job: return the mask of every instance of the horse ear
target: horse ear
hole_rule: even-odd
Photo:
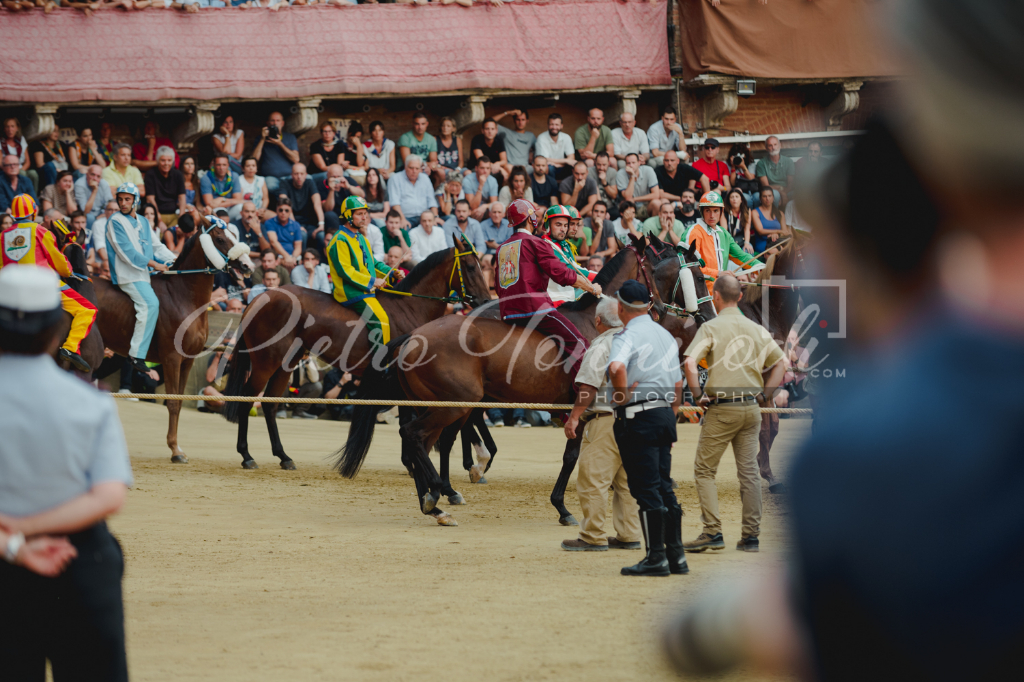
[[[696,240],[689,243],[689,247],[686,251],[688,258],[692,259],[695,257],[696,249]]]

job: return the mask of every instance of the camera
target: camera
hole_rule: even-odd
[[[280,131],[277,125],[269,125],[268,128],[268,138],[277,139],[280,135]]]
[[[730,166],[734,167],[745,160],[745,154],[741,153],[737,153],[730,157],[729,162]]]

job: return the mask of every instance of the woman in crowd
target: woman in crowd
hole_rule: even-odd
[[[43,213],[52,207],[68,218],[72,212],[79,210],[74,195],[74,179],[71,171],[66,170],[58,172],[55,182],[44,189],[41,195]]]
[[[443,167],[458,171],[463,170],[463,143],[461,137],[456,137],[456,123],[452,117],[442,117],[440,125],[440,134],[437,139],[438,163]]]
[[[60,130],[55,126],[51,133],[41,140],[31,143],[30,147],[34,167],[39,171],[39,188],[40,192],[48,186],[54,183],[58,173],[69,169],[67,154],[65,147],[60,140]]]
[[[8,117],[3,121],[2,139],[0,139],[0,156],[16,156],[21,164],[21,172],[28,172],[30,165],[30,158],[28,152],[28,143],[22,133],[18,119],[14,117]]]
[[[378,227],[384,227],[386,215],[390,210],[390,206],[386,187],[382,180],[380,171],[372,167],[367,170],[364,190],[371,218]]]
[[[97,146],[101,155],[102,155],[108,165],[112,163],[113,157],[114,147],[118,142],[112,138],[112,125],[108,122],[102,122],[99,127],[99,138],[97,141]]]
[[[734,187],[728,194],[726,200],[726,207],[723,217],[724,225],[736,243],[740,245],[750,253],[754,253],[750,237],[751,223],[751,213],[745,195],[741,189]]]
[[[526,169],[521,166],[515,166],[509,175],[508,182],[499,192],[499,199],[507,208],[515,199],[524,199],[533,204],[533,196],[532,189]]]
[[[350,167],[354,169],[359,168],[359,155],[362,148],[362,143],[363,127],[358,121],[352,120],[346,132],[346,148],[344,154],[343,168],[347,171]]]
[[[76,179],[84,175],[90,165],[98,165],[106,168],[106,160],[99,151],[98,146],[89,127],[84,127],[80,131],[76,140],[68,149],[69,162]]]
[[[186,200],[186,204],[201,208],[202,201],[201,198],[200,179],[197,173],[197,166],[195,158],[191,156],[185,156],[181,162],[181,171],[184,177],[184,181]]]
[[[346,152],[345,145],[339,143],[334,126],[329,122],[325,122],[320,129],[321,139],[310,145],[309,151],[310,165],[309,169],[311,178],[318,187],[326,175],[328,166],[335,164],[340,165],[344,168],[346,164]]]
[[[260,213],[261,222],[274,217],[274,213],[269,210],[269,193],[264,177],[257,175],[257,160],[248,156],[243,163],[243,173],[238,178],[244,201],[252,201]]]
[[[630,201],[622,201],[619,207],[620,215],[619,219],[613,221],[614,235],[608,235],[608,247],[611,248],[611,241],[618,240],[617,246],[628,246],[631,244],[630,235],[636,238],[640,238],[642,234],[640,230],[642,225],[636,218],[636,207],[634,203]]]
[[[753,252],[760,254],[768,248],[769,241],[773,243],[777,241],[782,234],[790,234],[783,215],[774,203],[774,191],[771,187],[763,186],[760,193],[760,204],[752,213],[752,223],[754,232],[753,239]]]
[[[233,116],[228,115],[224,119],[217,133],[213,134],[213,146],[216,153],[226,154],[229,158],[229,166],[231,171],[237,174],[242,173],[242,161],[244,154],[244,131],[236,128]]]
[[[173,228],[170,229],[162,222],[153,205],[147,202],[145,203],[140,212],[143,217],[145,217],[151,226],[153,243],[166,243],[163,236],[167,232],[173,232]]]
[[[756,203],[756,198],[759,192],[759,186],[754,173],[754,158],[748,146],[744,143],[734,143],[730,149],[727,159],[731,169],[730,180],[732,187],[740,189],[743,193],[747,202],[748,208],[753,208]]]
[[[445,181],[437,195],[437,199],[439,211],[439,216],[442,222],[454,212],[454,205],[463,194],[461,181],[463,177],[459,171],[452,170],[448,170]]]
[[[370,139],[363,144],[361,151],[360,167],[367,169],[377,169],[380,173],[381,179],[387,181],[391,173],[395,172],[396,164],[396,156],[395,143],[386,137],[383,124],[379,121],[373,121],[369,127]]]
[[[0,231],[6,230],[14,225],[14,219],[9,213],[0,214]]]

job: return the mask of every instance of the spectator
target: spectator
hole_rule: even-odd
[[[592,166],[588,167],[588,177],[594,181],[598,191],[598,200],[605,202],[606,206],[616,206],[619,192],[617,186],[617,170],[611,169],[610,156],[606,151],[601,151],[596,155]],[[614,215],[617,216],[617,208]]]
[[[4,118],[3,129],[3,136],[0,140],[0,157],[11,155],[17,158],[19,165],[19,172],[28,173],[31,165],[31,157],[28,152],[29,144],[23,135],[17,118],[13,117]]]
[[[661,205],[658,180],[654,169],[647,165],[643,165],[640,157],[636,153],[630,152],[625,159],[626,166],[617,172],[617,185],[621,198],[634,203],[636,207],[637,218],[643,219],[657,213]]]
[[[593,272],[600,272],[605,263],[605,257],[598,255],[590,255],[587,260],[587,269]]]
[[[14,218],[8,213],[0,213],[0,232],[14,226]]]
[[[325,376],[323,382],[323,392],[320,397],[326,399],[338,399],[355,398],[359,384],[359,380],[354,378],[350,373],[344,372],[336,367],[332,367]],[[345,419],[350,419],[354,409],[355,405],[312,405],[309,410],[311,413],[324,414],[330,419],[338,421]]]
[[[524,199],[533,204],[533,194],[526,168],[523,166],[514,166],[505,186],[499,190],[498,200],[507,206],[517,199]]]
[[[475,220],[481,220],[486,214],[488,204],[497,199],[498,195],[498,183],[491,173],[491,162],[488,156],[480,156],[477,161],[474,173],[466,176],[462,182],[462,187],[465,194],[465,199],[471,207],[472,215]]]
[[[242,205],[240,218],[231,223],[238,232],[238,239],[249,246],[252,253],[260,253],[271,248],[269,242],[264,236],[260,221],[261,213],[252,201],[245,201]]]
[[[351,168],[359,168],[358,162],[360,151],[362,147],[362,139],[363,129],[361,124],[357,121],[351,121],[346,131],[346,148],[343,162],[341,164],[344,170]]]
[[[256,283],[251,287],[247,303],[251,303],[261,294],[271,289],[279,288],[282,284],[283,278],[277,270],[268,270],[263,273],[263,278],[261,283]],[[278,417],[282,416],[278,412]]]
[[[164,237],[167,227],[160,218],[155,207],[151,204],[147,202],[142,205],[138,213],[146,219],[151,229],[151,242],[156,249],[156,245],[165,243]]]
[[[678,122],[675,110],[671,107],[667,107],[663,112],[662,117],[648,128],[647,134],[651,155],[648,163],[655,167],[662,165],[664,155],[670,151],[682,151],[684,136],[682,129]]]
[[[480,255],[486,252],[486,241],[480,223],[470,215],[471,211],[469,201],[462,199],[456,202],[454,213],[444,224],[444,229],[447,247],[454,247],[454,236],[457,230],[463,238],[467,239]]]
[[[459,171],[448,171],[441,191],[437,196],[439,217],[446,219],[453,214],[456,201],[466,198],[462,188],[462,182],[464,177]]]
[[[364,189],[371,219],[376,226],[383,226],[387,214],[390,210],[389,196],[385,183],[381,181],[380,171],[372,168],[367,170]]]
[[[703,142],[703,156],[692,164],[694,170],[699,171],[709,179],[710,190],[725,194],[731,189],[730,173],[729,166],[722,161],[718,160],[719,146],[718,140],[714,138],[708,138]]]
[[[500,138],[504,143],[506,154],[506,160],[513,171],[517,166],[528,167],[532,161],[533,149],[537,138],[535,134],[526,130],[529,117],[528,111],[524,109],[514,109],[500,114],[494,117],[495,122],[499,121],[506,116],[512,115],[514,130],[498,125],[498,131]]]
[[[632,201],[622,201],[619,207],[620,218],[613,222],[613,232],[618,241],[621,246],[628,246],[631,244],[630,235],[636,238],[641,238],[641,224],[636,218],[636,208]]]
[[[661,166],[655,172],[660,191],[660,198],[665,201],[674,204],[681,202],[682,193],[686,189],[690,189],[697,193],[698,185],[702,195],[710,190],[710,181],[705,175],[688,164],[681,162],[675,151],[668,151],[661,158]]]
[[[102,214],[107,203],[114,200],[111,189],[107,182],[102,179],[103,169],[100,165],[94,164],[87,168],[85,174],[74,183],[74,189],[76,204],[86,215],[88,229],[92,229],[94,221]]]
[[[383,248],[386,254],[394,247],[400,248],[403,254],[402,261],[411,254],[411,240],[409,232],[404,226],[406,222],[403,215],[396,208],[392,208],[386,218],[385,230],[382,233]],[[399,175],[397,172],[393,179]]]
[[[157,152],[157,166],[148,170],[145,176],[146,201],[155,207],[163,223],[170,227],[176,225],[180,215],[184,215],[186,210],[186,199],[183,174],[173,166],[174,154],[173,150],[167,147],[161,147]]]
[[[72,171],[66,170],[57,174],[55,183],[45,188],[41,193],[42,207],[44,211],[54,207],[62,216],[66,217],[79,208],[74,196],[74,183]]]
[[[340,221],[340,207],[346,198],[353,195],[363,197],[364,193],[363,189],[348,182],[344,175],[344,171],[341,165],[337,164],[328,165],[326,178],[319,183],[318,192],[321,197],[321,204],[325,217],[325,225],[329,232],[335,232]]]
[[[590,257],[598,256],[604,258],[610,258],[618,251],[613,222],[609,220],[608,207],[604,201],[599,200],[592,208],[591,216],[584,219],[584,226],[591,230],[591,244]]]
[[[276,196],[283,178],[289,175],[294,164],[299,162],[298,146],[297,140],[293,134],[284,130],[284,118],[281,113],[275,111],[270,114],[266,125],[261,131],[261,136],[252,152],[252,157],[258,161],[259,174],[265,178],[268,190],[272,194]]]
[[[417,226],[421,213],[427,209],[437,210],[438,207],[430,177],[423,167],[423,160],[418,154],[406,153],[404,161],[404,172],[393,174],[388,182],[388,195],[392,206],[391,211],[397,212],[405,229]],[[418,119],[417,124],[425,123],[425,119]]]
[[[588,167],[585,162],[581,161],[575,164],[572,175],[561,182],[559,188],[561,205],[570,205],[576,207],[582,217],[590,216],[593,204],[599,199],[597,183],[588,175]]]
[[[242,201],[252,202],[262,219],[268,219],[273,216],[273,212],[269,210],[269,192],[266,179],[257,174],[258,162],[252,157],[247,157],[243,162],[241,175],[236,176],[237,188],[240,192]],[[189,163],[190,158],[186,158],[182,165],[184,170]]]
[[[533,167],[533,173],[531,181],[531,187],[535,205],[543,210],[558,203],[559,186],[554,177],[548,174],[550,166],[546,157],[540,154],[534,156]]]
[[[144,141],[135,144],[132,149],[133,165],[143,171],[147,171],[157,165],[157,151],[163,147],[169,147],[174,153],[174,167],[178,168],[179,160],[174,149],[174,143],[168,138],[159,136],[159,131],[156,123],[150,120],[144,124]]]
[[[756,178],[754,171],[755,161],[749,147],[744,143],[736,143],[730,148],[727,159],[731,169],[730,181],[733,188],[739,188],[747,199],[748,207],[753,208],[758,201],[760,183]]]
[[[197,165],[193,156],[187,156],[181,159],[180,168],[183,176],[186,198],[186,205],[190,205],[199,208],[203,207],[202,195],[200,178],[197,173]]]
[[[217,132],[212,136],[212,140],[215,153],[228,155],[230,170],[237,175],[242,173],[242,163],[244,156],[244,131],[236,128],[233,116],[228,115],[223,120]]]
[[[85,214],[80,210],[76,210],[70,214],[68,218],[72,237],[75,242],[85,248],[88,240],[87,223]]]
[[[218,350],[210,355],[205,375],[205,379],[208,385],[203,388],[201,392],[203,396],[218,397],[224,397],[231,370],[231,348],[234,344],[229,342],[229,347],[224,350]],[[196,409],[201,412],[223,412],[225,401],[209,400],[204,400]]]
[[[272,250],[281,256],[283,264],[286,268],[293,268],[298,262],[306,237],[306,233],[299,223],[293,219],[291,201],[283,196],[279,198],[275,217],[265,222],[263,226],[264,234],[271,246]]]
[[[437,227],[437,218],[432,211],[425,211],[421,214],[419,226],[409,231],[412,262],[419,263],[432,253],[447,248],[444,231],[442,228]]]
[[[179,216],[174,216],[178,220],[174,226],[170,226],[163,232],[162,237],[164,245],[175,254],[180,254],[185,242],[193,233],[195,229],[195,220],[192,214],[184,213]],[[147,208],[153,208],[150,204]]]
[[[383,262],[386,252],[383,245],[383,233],[381,229],[371,221],[361,232],[370,246],[375,259],[380,262]]]
[[[321,138],[309,146],[310,165],[313,172],[311,176],[317,185],[326,177],[328,167],[332,165],[342,166],[345,161],[346,151],[345,146],[339,143],[334,126],[329,122],[325,122],[320,129]]]
[[[90,165],[98,165],[102,168],[106,166],[107,161],[99,151],[98,146],[93,137],[91,128],[86,127],[81,129],[76,140],[68,149],[68,156],[70,165],[75,174],[76,179],[85,174]]]
[[[405,260],[407,255],[403,249],[399,246],[394,246],[386,251],[384,262],[387,266],[393,269],[398,268],[404,275],[408,275],[408,271],[400,267]]]
[[[588,111],[587,123],[579,127],[574,134],[574,146],[578,160],[585,162],[588,167],[593,167],[598,153],[604,152],[608,154],[614,154],[614,146],[611,129],[604,122],[604,114],[601,109],[593,108]]]
[[[252,280],[254,284],[262,284],[266,273],[272,272],[276,272],[281,285],[287,285],[291,283],[289,272],[287,268],[280,263],[277,255],[274,250],[268,249],[261,252],[260,257],[260,263],[254,269],[252,276]]]
[[[812,226],[803,218],[797,207],[797,199],[792,197],[790,201],[786,206],[784,213],[786,223],[791,230],[797,229],[809,232],[812,230]],[[803,205],[803,200],[799,203]]]
[[[360,167],[367,169],[377,169],[383,180],[387,181],[396,168],[396,156],[395,143],[386,137],[383,123],[379,121],[372,121],[369,127],[370,140],[365,141],[361,150]]]
[[[457,125],[452,117],[443,117],[440,124],[440,137],[436,140],[438,156],[438,163],[442,167],[460,172],[463,168],[463,148],[462,138],[456,135]]]
[[[658,215],[650,217],[644,221],[640,230],[644,234],[655,235],[662,241],[674,245],[678,244],[684,229],[683,223],[675,217],[675,212],[672,204],[666,202],[661,205]]]
[[[696,211],[696,193],[692,190],[688,189],[683,191],[681,198],[680,206],[676,213],[676,217],[683,223],[684,229],[689,229],[701,216]]]
[[[471,153],[476,162],[485,157],[491,161],[491,172],[495,175],[501,175],[503,181],[507,179],[512,166],[507,162],[507,154],[503,139],[498,136],[498,126],[494,119],[488,118],[482,122],[482,132],[474,137],[471,142]]]
[[[293,167],[290,182],[282,182],[278,193],[279,199],[284,198],[289,199],[295,220],[304,228],[303,247],[310,239],[322,252],[326,246],[324,242],[325,236],[326,217],[323,211],[321,198],[316,186],[307,175],[306,165],[297,162]],[[334,221],[334,214],[332,214],[331,231],[337,231],[338,223]]]
[[[291,270],[291,283],[300,287],[312,289],[329,294],[332,292],[332,284],[328,266],[320,263],[319,253],[314,249],[308,248],[303,253],[302,262]]]
[[[94,253],[95,261],[104,266],[108,265],[108,255],[106,249],[106,231],[107,223],[112,216],[119,210],[117,202],[112,199],[105,204],[104,209],[104,213],[96,218],[93,223],[91,231],[91,243]]]
[[[726,195],[725,204],[724,219],[726,224],[726,228],[736,243],[750,253],[754,253],[751,240],[751,212],[748,206],[746,198],[741,190],[735,187]]]
[[[816,142],[812,142],[807,146],[807,155],[798,160],[794,165],[794,186],[792,191],[790,192],[791,198],[795,197],[797,190],[801,188],[814,179],[822,170],[825,164],[822,163],[822,148],[820,143]]]
[[[212,172],[208,172],[202,179],[200,183],[203,201],[209,210],[220,208],[227,208],[234,219],[240,215],[241,205],[244,201],[242,197],[242,190],[237,180],[237,176],[231,172],[229,157],[224,154],[217,154],[214,158]]]
[[[407,157],[411,154],[417,155],[425,166],[424,171],[432,176],[438,168],[438,149],[437,142],[433,135],[427,132],[428,122],[427,116],[421,112],[417,112],[413,118],[413,130],[405,132],[399,139],[398,150],[400,157],[398,161],[398,169],[403,168]],[[414,215],[419,216],[419,210]]]
[[[752,212],[753,240],[754,253],[761,254],[767,250],[769,242],[775,243],[781,235],[789,233],[784,215],[780,212],[778,207],[774,202],[774,189],[769,186],[762,186],[760,194],[760,205]]]
[[[39,174],[39,188],[40,192],[55,181],[57,173],[69,169],[65,146],[60,140],[60,129],[55,126],[49,135],[42,139],[30,143],[29,150],[32,155],[33,163]]]
[[[99,138],[96,143],[99,151],[106,161],[108,166],[113,163],[115,152],[114,148],[117,143],[112,137],[112,125],[108,122],[104,122],[99,125]]]
[[[795,165],[791,158],[781,155],[781,143],[777,137],[771,135],[764,143],[769,156],[759,160],[754,174],[762,186],[771,187],[774,191],[774,206],[784,206],[788,201],[788,194],[791,189],[795,173]]]
[[[505,217],[506,207],[501,201],[496,201],[490,204],[487,218],[480,223],[484,235],[487,248],[485,255],[485,264],[489,265],[499,246],[512,236],[513,232]]]
[[[619,118],[620,127],[612,131],[612,138],[614,145],[614,155],[617,160],[618,168],[622,171],[626,166],[626,155],[631,154],[637,154],[641,165],[645,164],[650,156],[650,149],[646,133],[642,130],[636,130],[634,115],[628,112],[623,112]]]
[[[570,174],[572,166],[575,162],[575,151],[572,139],[566,134],[562,132],[563,123],[561,115],[557,113],[551,113],[548,118],[548,132],[539,136],[535,144],[535,157],[534,166],[536,174],[536,159],[539,155],[545,159],[549,167],[547,173],[557,178],[563,178]]]
[[[145,190],[143,178],[139,169],[132,165],[132,151],[128,144],[119,143],[114,146],[112,162],[103,170],[102,179],[106,181],[109,187],[114,190],[124,183],[132,183],[138,188],[141,196],[145,197]]]

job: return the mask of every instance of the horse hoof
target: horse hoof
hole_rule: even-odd
[[[459,493],[457,492],[453,495],[447,497],[449,504],[454,505],[465,505],[466,503],[464,497]]]
[[[433,511],[436,506],[438,498],[433,497],[429,492],[423,496],[422,505],[424,514]]]
[[[180,454],[176,454],[171,457],[171,463],[181,464],[188,463],[188,458],[184,455]]]
[[[572,514],[559,518],[559,523],[564,526],[578,526],[579,524]]]
[[[469,476],[471,483],[475,484],[478,483],[483,476],[483,468],[479,464],[471,466],[469,470]]]
[[[285,460],[280,462],[280,467],[285,470],[296,470],[296,466],[293,460]]]
[[[445,526],[453,527],[458,526],[457,521],[450,514],[444,513],[437,516],[436,518],[438,525]]]
[[[243,461],[242,466],[245,469],[258,469],[258,465],[256,461],[252,459]]]
[[[477,482],[479,484],[487,484],[488,482],[486,478],[482,476],[481,477]]]

